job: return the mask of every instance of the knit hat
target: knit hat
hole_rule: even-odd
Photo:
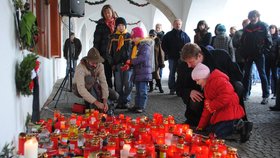
[[[149,32],[149,36],[150,35],[156,36],[157,34],[155,30],[153,29],[152,28]]]
[[[140,38],[144,38],[144,33],[142,29],[143,28],[137,27],[136,27],[132,29],[131,34],[131,38],[135,38],[139,37]]]
[[[104,60],[100,55],[99,51],[94,47],[92,47],[88,52],[87,56],[86,57],[87,60],[90,61],[97,63],[101,63],[105,61]]]
[[[127,27],[127,24],[125,19],[121,17],[119,17],[115,20],[115,25],[116,27],[120,24],[126,25],[124,26]]]
[[[198,63],[193,70],[191,74],[192,79],[195,80],[201,79],[205,79],[209,76],[210,72],[210,69],[205,65],[201,63]]]
[[[217,32],[221,34],[221,33],[225,33],[226,31],[226,30],[225,26],[221,24],[221,26],[220,24],[217,28]]]

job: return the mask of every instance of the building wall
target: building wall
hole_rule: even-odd
[[[0,24],[1,28],[0,33],[1,38],[0,51],[0,70],[1,74],[0,81],[0,101],[1,99],[0,108],[1,108],[0,113],[0,151],[5,143],[9,143],[14,140],[16,144],[17,142],[19,133],[24,131],[24,125],[27,113],[32,113],[32,96],[28,97],[21,96],[16,94],[15,77],[15,67],[16,63],[21,61],[24,55],[29,52],[19,50],[18,42],[16,38],[14,18],[14,9],[12,4],[10,0],[0,1],[0,9],[4,14],[0,14]],[[55,63],[53,59],[48,59],[41,57],[38,59],[42,63],[40,67],[41,69],[39,73],[40,95],[40,106],[41,108],[46,101],[51,92],[54,82],[55,77],[54,75],[54,67]]]

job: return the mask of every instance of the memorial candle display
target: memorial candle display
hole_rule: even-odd
[[[42,120],[39,122],[42,129],[38,130],[43,132],[26,133],[26,138],[32,137],[32,139],[26,139],[19,134],[19,141],[18,154],[30,158],[38,158],[38,147],[45,149],[46,153],[49,157],[65,157],[65,155],[73,155],[77,157],[83,157],[87,158],[91,155],[97,155],[101,153],[101,158],[128,158],[132,157],[145,158],[183,158],[193,156],[200,158],[207,158],[218,154],[224,157],[230,155],[231,157],[238,154],[235,148],[226,146],[224,140],[219,140],[212,136],[204,136],[194,133],[188,124],[176,124],[173,116],[164,117],[159,113],[155,113],[151,119],[145,116],[133,118],[120,114],[117,116],[110,116],[95,110],[86,110],[86,115],[79,115],[73,114],[68,118],[63,115],[59,111],[55,111],[54,118],[46,121]]]

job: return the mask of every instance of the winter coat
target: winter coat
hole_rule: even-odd
[[[187,43],[191,42],[190,38],[189,37],[184,31],[180,30],[173,29],[165,34],[162,41],[162,49],[164,50],[166,57],[166,59],[174,59],[176,60],[180,58],[180,52],[183,46]]]
[[[235,58],[237,63],[244,63],[245,61],[241,54],[242,53],[241,50],[241,37],[243,33],[243,29],[239,30],[234,34],[234,36],[232,38],[232,42],[233,46],[236,50],[235,51]]]
[[[71,48],[71,52],[72,51],[74,51],[74,53],[72,57],[74,57],[71,59],[78,60],[78,58],[80,54],[82,49],[82,45],[80,40],[78,38],[74,38],[73,42],[71,42],[71,46],[73,43],[74,45],[74,50],[72,50],[73,48]],[[70,49],[69,44],[69,37],[65,42],[63,50],[63,55],[66,60],[70,59],[69,58],[68,53],[69,47]]]
[[[215,69],[218,69],[229,76],[231,84],[237,81],[242,81],[243,79],[243,75],[239,68],[237,64],[232,61],[229,55],[226,51],[222,50],[213,50],[209,52],[208,50],[203,47],[201,47],[202,51],[203,51],[204,57],[203,64],[207,65],[210,68],[211,72]],[[180,96],[181,96],[185,104],[188,105],[190,100],[190,93],[192,90],[196,90],[202,92],[202,90],[191,77],[191,73],[193,69],[194,68],[189,68],[185,62],[183,62],[179,64],[177,71],[178,77],[176,83],[177,81],[176,93]]]
[[[212,38],[212,34],[210,32],[204,31],[206,32],[197,32],[194,37],[194,43],[198,44],[199,45],[206,46],[211,44]]]
[[[231,57],[232,60],[235,61],[235,56],[233,47],[231,37],[230,37],[224,33],[222,34],[217,35],[213,42],[213,47],[216,49],[223,49],[227,51]]]
[[[163,38],[165,33],[163,32],[165,31],[159,31],[161,32],[157,32],[157,36],[160,40],[160,42],[161,42]]]
[[[215,69],[210,75],[207,79],[206,86],[205,84],[204,91],[204,98],[205,96],[204,107],[203,112],[199,122],[198,128],[205,128],[209,123],[213,125],[219,122],[226,121],[234,120],[242,118],[245,114],[243,109],[239,103],[239,99],[236,93],[235,92],[233,87],[229,81],[229,77],[228,76],[217,69]]]
[[[112,56],[112,65],[123,64],[130,58],[132,45],[131,42],[130,34],[128,33],[124,34],[124,44],[121,48],[121,49],[117,51],[118,45],[118,41],[120,34],[115,34],[117,33],[113,34],[112,34],[110,38],[110,43],[108,53],[109,51],[111,58]]]
[[[86,102],[93,103],[98,99],[93,96],[92,96],[90,92],[91,88],[93,88],[93,83],[97,83],[100,85],[101,89],[101,94],[102,94],[101,98],[104,99],[104,98],[107,99],[109,95],[108,85],[107,84],[105,75],[104,70],[104,66],[102,63],[98,63],[96,68],[89,67],[87,64],[87,63],[84,58],[83,58],[79,64],[77,66],[75,71],[73,83],[73,88],[75,92],[75,87],[80,97],[81,96]],[[93,77],[93,79],[92,84],[86,84],[85,81],[86,77],[90,77],[89,76]]]
[[[110,36],[111,34],[110,29],[105,22],[105,19],[101,18],[103,19],[98,20],[96,27],[96,29],[94,33],[94,39],[93,43],[94,47],[98,49],[100,53],[100,54],[107,62],[111,63],[110,58],[109,52],[107,52],[109,43],[110,41]]]
[[[255,24],[250,23],[244,28],[243,33],[241,39],[242,56],[246,59],[251,58],[253,58],[261,54],[269,52],[270,49],[272,44],[272,40],[270,35],[268,32],[268,27],[266,23],[260,21]]]
[[[272,35],[272,39],[273,43],[271,49],[270,48],[270,53],[268,54],[269,58],[270,61],[274,63],[271,64],[275,65],[277,64],[276,62],[277,60],[279,48],[278,49],[280,42],[280,36],[278,35]]]
[[[152,58],[151,47],[153,43],[154,42],[150,39],[143,39],[138,45],[137,50],[138,50],[136,58],[132,59],[133,71],[133,75],[132,77],[133,81],[151,81],[152,79]]]
[[[154,51],[154,66],[155,66],[153,74],[153,78],[156,79],[160,79],[160,73],[159,75],[160,68],[164,68],[165,67],[164,60],[164,51],[162,50],[161,43],[159,38],[155,38]]]

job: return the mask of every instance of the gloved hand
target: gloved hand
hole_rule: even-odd
[[[124,66],[121,67],[121,71],[125,71],[129,70],[131,64],[131,60],[127,60],[124,65]]]
[[[121,71],[125,71],[129,70],[130,66],[127,64],[125,64],[125,65],[121,67]]]

